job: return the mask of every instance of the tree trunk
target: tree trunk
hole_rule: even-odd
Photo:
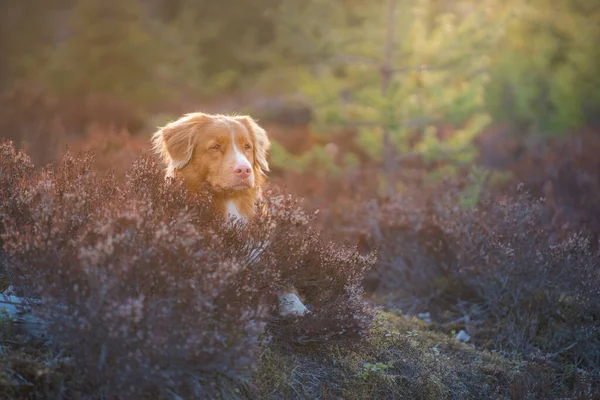
[[[387,97],[393,72],[392,67],[393,54],[395,42],[395,15],[397,0],[388,0],[387,15],[387,24],[386,39],[383,59],[383,63],[380,70],[381,76],[381,89],[382,97]],[[395,192],[394,177],[394,156],[395,154],[390,131],[388,117],[386,116],[383,126],[383,169],[387,196],[393,196]]]

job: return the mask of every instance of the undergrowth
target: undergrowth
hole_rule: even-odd
[[[199,194],[189,193],[180,182],[164,180],[159,167],[147,156],[136,161],[122,184],[112,176],[96,177],[91,154],[75,157],[67,154],[62,161],[32,174],[28,158],[13,149],[9,143],[2,143],[1,210],[4,269],[17,294],[34,302],[33,311],[46,322],[46,339],[61,352],[55,361],[70,374],[52,394],[70,397],[77,393],[91,398],[130,397],[236,397],[235,388],[250,378],[261,350],[267,343],[294,344],[361,339],[366,334],[373,315],[362,299],[361,279],[374,258],[323,240],[308,224],[309,219],[287,194],[274,193],[265,200],[265,212],[255,224],[241,225],[226,222],[212,213],[210,188]],[[277,293],[292,284],[305,295],[311,314],[305,318],[277,318]]]

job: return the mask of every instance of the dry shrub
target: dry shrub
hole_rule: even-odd
[[[454,220],[446,232],[456,238],[457,262],[453,272],[476,296],[472,301],[471,318],[476,321],[481,319],[481,325],[472,331],[483,340],[488,339],[495,348],[520,351],[525,354],[533,354],[538,351],[567,363],[600,372],[600,344],[596,339],[600,334],[600,254],[595,251],[590,238],[576,232],[558,240],[544,224],[547,210],[542,202],[521,191],[514,197],[502,201],[486,200],[479,209],[469,212],[462,221]]]
[[[187,194],[176,188],[163,187],[159,176],[146,177],[143,163],[136,164],[128,183],[158,184],[158,194],[168,203],[154,207],[151,191],[120,190],[110,177],[103,180],[96,179],[91,169],[92,158],[75,159],[67,155],[56,169],[46,169],[36,176],[20,194],[18,199],[29,213],[29,222],[17,229],[8,229],[4,235],[8,275],[23,296],[41,299],[43,306],[36,311],[48,320],[48,334],[56,345],[70,352],[75,389],[85,393],[91,390],[98,396],[151,394],[157,390],[205,395],[212,393],[218,376],[237,377],[251,365],[261,328],[258,312],[244,307],[222,308],[216,306],[216,299],[227,286],[227,280],[240,266],[220,256],[223,244],[196,227],[193,215],[188,215],[184,210]],[[201,203],[196,212],[203,212]]]
[[[22,151],[18,151],[8,142],[0,141],[0,200],[2,200],[0,205],[3,215],[8,215],[17,220],[23,219],[23,209],[19,208],[19,203],[14,195],[18,190],[23,181],[29,178],[33,171],[33,166],[29,157]],[[0,232],[3,231],[2,225],[0,225]]]
[[[289,197],[273,197],[267,201],[271,214],[262,216],[257,224],[232,226],[211,212],[212,193],[191,194],[180,183],[163,180],[161,169],[149,158],[144,157],[134,163],[123,184],[118,183],[111,174],[99,179],[93,171],[93,156],[73,157],[68,153],[58,165],[47,167],[29,179],[23,178],[13,183],[10,190],[2,193],[2,203],[15,204],[2,210],[5,265],[11,282],[22,297],[42,300],[33,310],[47,321],[47,334],[54,345],[69,356],[62,361],[70,369],[67,390],[96,398],[173,395],[202,397],[231,396],[235,386],[249,377],[262,346],[269,337],[288,342],[312,342],[335,338],[354,338],[366,332],[372,315],[361,300],[360,281],[373,259],[323,241],[307,225],[308,219]],[[305,292],[313,313],[308,318],[267,319],[276,309],[279,290],[292,284]],[[27,170],[27,161],[4,143],[2,167]],[[267,321],[270,335],[264,335]]]
[[[536,199],[521,189],[502,198],[483,193],[478,206],[472,209],[461,205],[462,184],[447,182],[430,191],[412,191],[379,206],[372,216],[371,242],[380,244],[380,260],[374,271],[381,296],[396,291],[390,303],[413,313],[429,311],[437,321],[454,329],[466,329],[478,344],[509,351],[517,351],[525,355],[544,354],[564,367],[574,365],[596,373],[600,372],[600,345],[597,340],[600,335],[600,259],[593,237],[571,232],[564,238],[555,235],[551,223],[551,212],[542,200]]]
[[[509,130],[501,130],[497,132],[491,132],[492,139],[487,147],[490,155],[504,153],[504,162],[496,166],[511,171],[518,180],[524,183],[533,194],[544,197],[552,219],[552,225],[556,229],[555,234],[562,237],[571,233],[581,231],[600,238],[600,213],[597,205],[600,201],[600,159],[597,155],[600,150],[600,136],[597,129],[589,128],[573,132],[564,138],[539,140],[538,143],[526,143],[525,135],[511,134]],[[505,149],[507,145],[512,149]]]
[[[368,247],[378,247],[380,251],[377,264],[368,277],[370,289],[384,296],[392,295],[395,305],[410,313],[430,311],[432,304],[445,298],[447,289],[460,290],[451,278],[450,273],[455,257],[452,239],[444,231],[446,221],[455,218],[460,220],[458,202],[463,183],[448,180],[435,185],[412,187],[390,200],[372,200],[364,204],[361,212],[357,212],[361,219],[356,232],[364,237],[363,242]]]
[[[526,368],[520,371],[508,388],[509,398],[515,400],[538,399],[553,399],[558,398],[562,399],[583,400],[587,400],[591,399],[595,400],[600,398],[600,376],[578,368],[566,368],[557,374],[556,362],[548,357],[540,356],[542,357],[535,357],[528,361]]]
[[[552,145],[546,154],[537,163],[539,169],[548,173],[541,189],[543,195],[547,200],[547,204],[552,213],[552,224],[560,229],[557,234],[563,237],[573,232],[581,231],[593,237],[597,241],[600,237],[600,210],[597,206],[600,202],[600,159],[597,155],[600,150],[600,136],[597,131],[587,131],[561,142]]]
[[[266,198],[268,211],[257,222],[257,227],[271,226],[267,236],[262,235],[263,243],[267,244],[258,256],[250,258],[250,267],[279,271],[276,275],[271,274],[265,283],[281,289],[294,287],[303,295],[311,313],[297,321],[286,318],[274,318],[269,325],[269,331],[278,339],[298,344],[321,342],[362,337],[370,326],[373,316],[363,298],[362,279],[375,261],[374,254],[362,255],[357,250],[324,240],[320,232],[308,224],[309,216],[300,208],[297,199],[273,189]],[[262,237],[257,231],[253,237]]]

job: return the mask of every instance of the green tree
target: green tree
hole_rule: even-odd
[[[281,22],[277,35],[281,49],[293,49],[297,59],[304,60],[306,67],[289,66],[300,90],[314,106],[321,132],[337,127],[350,127],[359,131],[359,139],[375,158],[382,162],[387,193],[394,192],[394,175],[400,153],[415,153],[457,163],[470,163],[476,155],[472,140],[490,120],[485,109],[484,96],[490,64],[489,51],[502,36],[506,11],[501,7],[492,7],[496,2],[486,1],[474,5],[470,2],[456,2],[450,6],[426,0],[411,2],[388,0],[384,7],[358,2],[332,2],[325,0],[314,0],[310,2],[289,1],[283,2],[277,13]],[[448,140],[439,140],[437,129],[440,122],[451,123],[461,128]]]
[[[487,91],[487,101],[494,118],[513,122],[530,132],[538,134],[558,134],[573,130],[585,124],[598,123],[598,111],[600,107],[600,75],[597,70],[600,62],[600,3],[586,0],[574,1],[533,0],[528,2],[511,2],[510,6],[516,11],[508,26],[506,39],[501,42],[492,56],[492,74],[494,78]]]

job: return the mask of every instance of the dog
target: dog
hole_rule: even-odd
[[[264,184],[269,167],[267,160],[267,154],[270,147],[270,141],[265,130],[250,116],[240,116],[214,115],[198,112],[187,114],[159,129],[152,137],[153,149],[166,165],[165,177],[182,178],[190,191],[198,191],[206,182],[215,189],[214,210],[230,220],[235,219],[243,222],[253,219],[256,215],[256,202],[261,195],[261,188]],[[295,290],[291,289],[279,294],[279,311],[281,316],[294,315],[301,316],[308,312]]]

